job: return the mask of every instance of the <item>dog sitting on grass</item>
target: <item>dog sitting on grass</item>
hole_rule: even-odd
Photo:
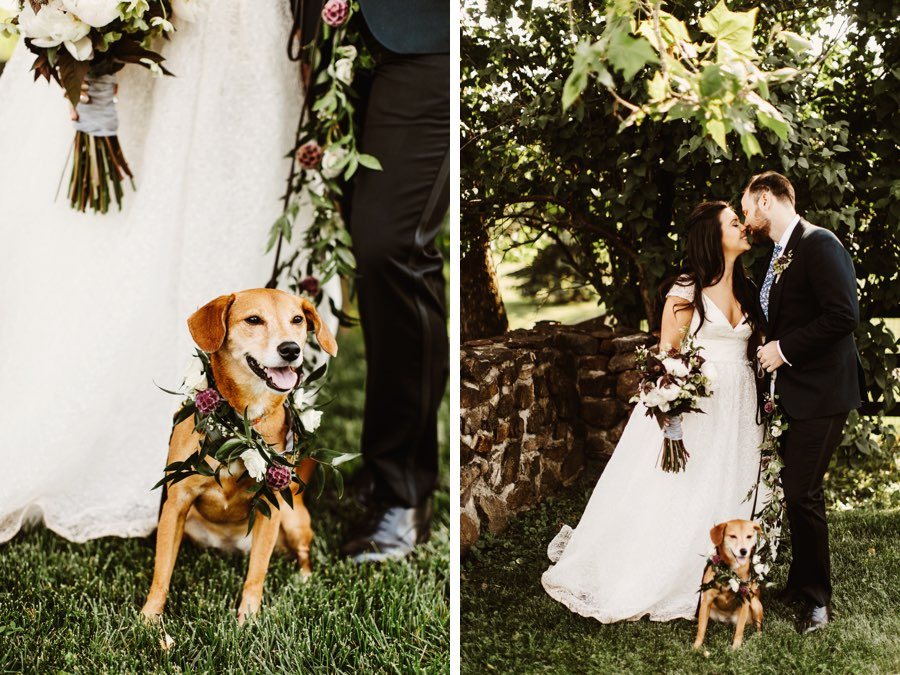
[[[280,453],[285,452],[288,423],[283,403],[297,385],[308,333],[314,330],[318,344],[332,357],[338,352],[334,337],[310,301],[279,290],[256,289],[220,296],[195,312],[188,320],[189,331],[199,347],[210,355],[210,363],[219,392],[235,410],[244,411],[264,440]],[[177,554],[184,534],[204,545],[234,549],[236,541],[245,539],[250,512],[252,478],[225,471],[219,482],[212,476],[198,474],[171,485],[163,503],[157,531],[153,581],[141,614],[149,621],[158,621],[164,609]],[[310,574],[310,546],[313,536],[310,518],[297,484],[292,484],[293,506],[289,507],[278,494],[279,506],[269,516],[256,519],[252,530],[248,570],[238,611],[239,624],[259,610],[269,561],[273,550],[280,545],[295,554],[302,574]],[[171,436],[167,465],[187,458],[199,449],[202,437],[195,429],[193,418],[188,418],[176,425]],[[296,472],[305,485],[310,482],[314,461],[306,458]],[[215,459],[207,460],[213,470],[219,465]]]
[[[747,621],[751,616],[757,631],[761,631],[763,616],[759,584],[751,574],[751,561],[762,527],[749,520],[732,520],[715,525],[710,531],[710,537],[716,548],[716,555],[710,559],[703,573],[698,619],[698,632],[692,648],[699,649],[703,643],[709,619],[733,623],[736,627],[731,649],[736,649],[741,646]]]

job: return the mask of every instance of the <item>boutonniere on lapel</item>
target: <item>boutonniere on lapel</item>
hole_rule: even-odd
[[[776,284],[782,275],[789,267],[792,261],[793,252],[783,255],[776,259],[773,263],[774,280]]]

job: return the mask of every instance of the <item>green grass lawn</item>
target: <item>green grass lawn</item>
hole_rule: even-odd
[[[186,541],[179,554],[165,616],[165,630],[176,642],[168,653],[158,648],[159,632],[144,627],[138,617],[153,573],[154,539],[105,538],[81,545],[69,543],[41,527],[22,534],[0,547],[0,672],[291,672],[446,672],[449,667],[449,526],[447,427],[447,401],[441,414],[442,450],[441,486],[435,499],[436,518],[431,539],[411,560],[359,568],[337,557],[342,526],[359,511],[350,498],[340,500],[328,489],[320,500],[309,500],[315,532],[312,579],[303,584],[291,560],[275,555],[268,571],[261,615],[241,629],[234,618],[247,564],[246,557],[199,549]],[[330,386],[334,401],[327,407],[321,430],[322,440],[331,447],[358,449],[361,428],[364,373],[362,340],[358,329],[340,335],[341,356],[334,361]]]
[[[761,635],[748,628],[743,647],[736,654],[729,650],[734,626],[710,622],[704,652],[693,652],[690,647],[695,635],[695,623],[683,620],[667,623],[640,622],[608,625],[573,614],[544,593],[539,578],[548,565],[546,545],[564,522],[575,526],[593,487],[593,481],[583,480],[562,495],[517,518],[503,537],[487,538],[464,560],[461,590],[461,657],[463,673],[761,673],[899,673],[900,665],[900,511],[853,511],[830,514],[835,620],[825,631],[802,637],[794,630],[792,610],[764,597],[765,617]],[[782,563],[772,579],[781,587],[788,569]]]

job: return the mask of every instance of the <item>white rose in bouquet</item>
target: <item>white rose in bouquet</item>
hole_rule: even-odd
[[[36,13],[27,1],[18,17],[19,30],[23,37],[29,38],[37,48],[51,48],[62,44],[75,59],[81,61],[89,60],[93,54],[91,39],[87,37],[92,27],[65,11],[58,0],[52,0],[49,4],[45,5]]]
[[[667,385],[658,387],[659,394],[664,401],[670,403],[676,399],[682,392],[682,388],[676,384],[672,383]]]
[[[315,431],[320,425],[322,416],[322,412],[314,409],[308,409],[300,414],[299,418],[305,430],[309,432]]]
[[[257,449],[249,449],[241,454],[240,456],[249,475],[256,481],[260,481],[264,479],[266,471],[266,463]]]
[[[322,175],[329,179],[337,177],[340,173],[345,165],[344,161],[348,154],[348,149],[338,146],[327,148],[324,152],[320,168]]]
[[[662,362],[663,367],[665,368],[667,373],[677,377],[687,377],[689,373],[689,369],[688,368],[681,359],[673,358],[665,358]]]
[[[119,6],[122,0],[62,0],[62,4],[69,13],[75,16],[83,22],[95,28],[102,28],[120,17]]]
[[[642,391],[640,394],[640,400],[646,407],[651,408],[658,407],[664,401],[657,388],[653,388],[648,391]]]

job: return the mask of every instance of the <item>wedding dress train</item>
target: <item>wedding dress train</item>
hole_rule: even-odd
[[[643,404],[637,404],[615,450],[599,480],[576,529],[565,526],[547,549],[553,564],[542,576],[542,584],[549,595],[577,613],[605,623],[647,617],[656,621],[694,617],[706,558],[713,550],[708,531],[718,522],[751,516],[752,502],[745,501],[748,490],[756,484],[762,429],[757,423],[754,376],[745,356],[751,329],[743,319],[735,328],[704,293],[706,319],[695,338],[703,356],[714,366],[713,395],[700,404],[705,414],[691,413],[683,416],[684,443],[690,454],[684,473],[665,473],[656,466],[664,436],[654,418],[646,416]],[[670,293],[691,299],[693,288],[676,285]],[[695,311],[689,331],[695,332],[700,318]]]
[[[201,3],[206,8],[193,23],[176,23],[177,33],[161,48],[174,77],[154,78],[142,67],[129,66],[119,73],[119,138],[136,179],[137,191],[126,188],[123,210],[105,215],[78,214],[69,208],[63,187],[59,200],[54,198],[74,133],[60,87],[32,81],[32,55],[21,43],[0,78],[0,131],[3,135],[0,186],[0,463],[6,473],[0,493],[0,543],[16,535],[25,517],[43,517],[47,526],[73,542],[109,535],[138,536],[149,534],[156,524],[160,492],[149,489],[161,477],[176,399],[155,387],[176,388],[194,348],[185,321],[195,309],[220,294],[264,285],[271,274],[272,256],[263,254],[269,228],[278,215],[288,167],[285,154],[292,145],[302,99],[297,67],[284,54],[291,20],[288,1],[221,0]],[[324,290],[339,302],[341,288],[336,278]],[[333,328],[336,324],[325,301],[320,309]]]

